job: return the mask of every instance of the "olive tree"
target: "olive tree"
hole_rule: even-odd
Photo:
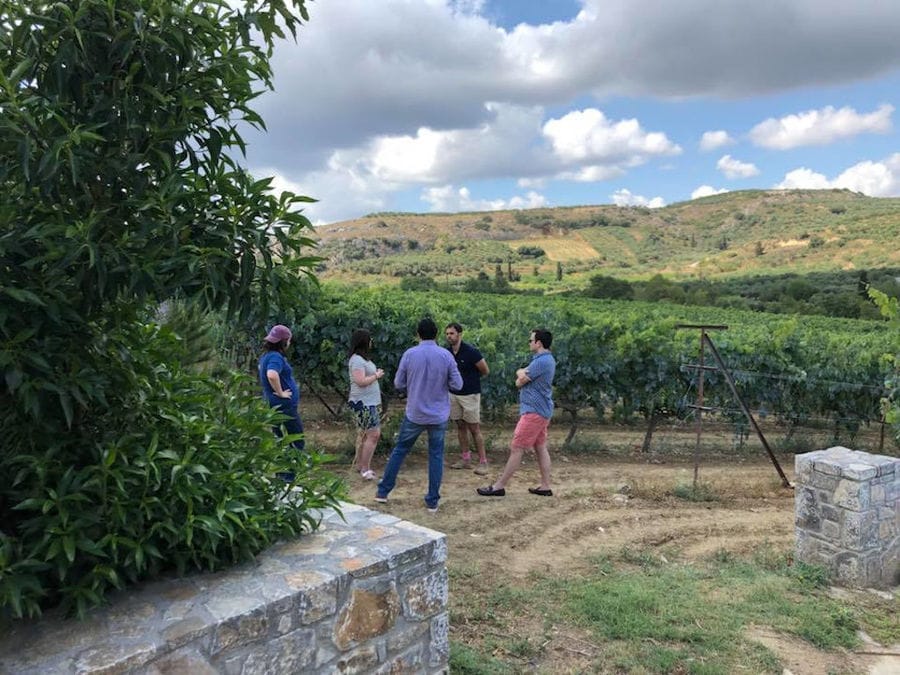
[[[211,375],[192,367],[189,341],[155,319],[167,300],[180,299],[233,318],[264,320],[271,304],[285,303],[315,259],[308,257],[311,226],[299,207],[310,198],[270,191],[270,179],[255,180],[242,166],[244,125],[264,125],[250,104],[271,85],[270,59],[276,40],[293,36],[308,17],[303,0],[202,1],[198,0],[26,0],[0,3],[0,373],[0,612],[22,617],[59,602],[78,613],[101,600],[107,589],[174,568],[215,568],[253,554],[276,537],[316,527],[315,507],[335,505],[339,487],[321,468],[317,454],[285,458],[269,427],[277,418],[249,392],[248,382],[235,374]],[[292,462],[303,488],[288,492],[265,478],[281,462]]]

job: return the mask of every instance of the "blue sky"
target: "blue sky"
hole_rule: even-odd
[[[247,132],[249,169],[256,175],[275,175],[277,185],[320,200],[304,210],[315,223],[335,222],[377,211],[445,212],[594,204],[660,206],[720,192],[756,188],[846,188],[874,196],[900,196],[900,144],[895,124],[900,88],[900,2],[887,0],[480,0],[317,0],[308,2],[310,20],[295,42],[280,43],[273,58],[276,91],[260,97],[257,107],[268,125],[268,133]]]

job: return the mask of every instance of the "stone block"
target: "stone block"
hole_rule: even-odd
[[[402,540],[398,540],[387,550],[402,548],[399,552],[394,552],[389,561],[389,565],[391,569],[399,569],[421,562],[427,561],[428,550],[425,546],[412,549],[403,547]]]
[[[264,607],[253,612],[225,621],[218,625],[214,631],[210,654],[212,655],[260,640],[268,634],[269,620]]]
[[[839,523],[834,521],[823,521],[821,531],[822,536],[830,540],[839,540],[841,535],[841,527]]]
[[[260,648],[244,650],[243,654],[230,659],[230,667],[240,663],[239,675],[270,675],[274,673],[295,673],[308,672],[308,668],[315,659],[315,644],[312,640],[313,632],[308,629],[301,629],[270,641]]]
[[[430,565],[445,565],[448,557],[448,546],[446,537],[442,537],[433,543],[432,551],[429,562]]]
[[[834,491],[841,479],[837,476],[814,472],[809,475],[807,479],[802,482],[803,485],[822,491],[827,495]]]
[[[192,649],[188,649],[173,652],[155,661],[146,668],[145,675],[182,675],[188,673],[192,675],[219,675],[218,670],[213,667],[203,655]]]
[[[423,654],[423,648],[420,644],[399,655],[394,657],[384,663],[377,670],[373,671],[375,675],[421,675],[421,673],[426,672],[425,664],[427,659]]]
[[[875,478],[878,474],[878,468],[869,464],[858,462],[853,462],[842,467],[842,476],[848,479],[858,481],[867,481]]]
[[[347,604],[340,610],[335,624],[333,640],[336,646],[343,651],[349,649],[354,643],[384,635],[393,628],[400,613],[400,601],[395,585],[391,584],[386,588],[381,590],[354,589]]]
[[[870,487],[867,483],[846,479],[842,479],[838,484],[833,493],[832,498],[832,502],[835,506],[855,511],[863,511],[870,508],[871,500],[870,491]]]
[[[812,473],[813,467],[813,453],[796,454],[794,459],[795,465],[795,478],[799,481],[807,477]]]
[[[421,641],[423,637],[430,629],[430,623],[426,621],[411,622],[405,621],[401,623],[398,621],[398,626],[387,638],[387,648],[389,652],[394,653],[402,652],[414,644]]]
[[[450,647],[449,640],[449,614],[445,612],[431,619],[430,631],[431,635],[429,665],[433,667],[448,663],[449,658]]]
[[[75,671],[79,673],[122,673],[145,666],[157,653],[156,644],[151,640],[134,641],[108,641],[88,649],[75,658]]]
[[[210,635],[214,632],[210,628],[209,620],[201,615],[193,615],[185,617],[179,621],[172,623],[161,631],[161,637],[169,650],[176,650],[188,643]]]
[[[835,577],[841,585],[858,586],[865,586],[865,566],[864,561],[860,554],[846,551],[838,554],[834,558],[832,564],[832,570]]]
[[[800,487],[799,485],[795,495],[795,523],[798,528],[812,532],[818,532],[821,528],[821,517],[817,492],[815,489],[808,487]]]
[[[442,568],[426,576],[413,582],[407,586],[404,600],[405,614],[411,620],[429,618],[440,612],[445,611],[448,603],[449,593],[449,580],[446,568]]]
[[[285,576],[285,580],[292,589],[303,591],[295,596],[294,605],[300,623],[306,625],[317,622],[324,617],[334,614],[337,610],[337,600],[339,592],[339,585],[337,581],[321,571],[310,570],[297,572]]]
[[[829,521],[839,523],[843,512],[843,510],[828,504],[820,504],[820,512],[823,519]]]
[[[335,671],[344,675],[356,675],[362,673],[370,673],[379,663],[379,659],[377,651],[374,645],[369,644],[364,646],[358,647],[347,653],[342,655],[335,663]]]
[[[839,543],[842,547],[856,552],[867,551],[873,548],[877,548],[879,543],[878,536],[877,520],[873,511],[860,513],[848,511],[844,515],[841,526]]]

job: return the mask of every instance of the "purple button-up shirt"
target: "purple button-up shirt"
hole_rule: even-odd
[[[435,340],[421,340],[420,344],[407,350],[402,357],[394,381],[395,388],[407,391],[406,415],[409,420],[417,424],[428,425],[446,423],[450,414],[449,390],[462,388],[462,378],[452,354],[447,350],[437,345]]]

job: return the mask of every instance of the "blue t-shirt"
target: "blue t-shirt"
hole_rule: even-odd
[[[295,406],[299,404],[300,396],[299,387],[294,379],[292,369],[288,361],[280,352],[270,351],[262,355],[259,361],[259,376],[264,398],[271,406],[275,406],[287,400],[276,396],[266,376],[267,370],[275,370],[279,374],[282,390],[291,391],[291,403]]]
[[[453,355],[463,381],[462,389],[450,391],[454,394],[465,395],[481,393],[481,385],[480,387],[481,374],[476,367],[475,364],[481,361],[483,357],[479,350],[469,343],[461,342],[457,353],[453,354],[452,348],[448,346],[447,348]]]
[[[547,419],[551,419],[554,407],[552,396],[552,385],[555,374],[556,362],[551,352],[546,352],[539,354],[535,354],[526,369],[530,381],[519,389],[520,409],[520,414],[535,413]]]

